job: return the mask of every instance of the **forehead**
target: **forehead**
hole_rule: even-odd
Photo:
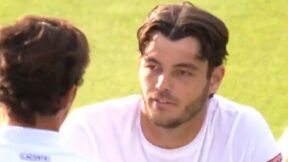
[[[158,33],[153,34],[151,41],[148,43],[144,51],[144,57],[147,58],[151,58],[151,57],[162,60],[165,60],[165,62],[182,61],[188,62],[191,61],[204,61],[201,59],[200,50],[200,45],[199,40],[193,37],[185,37],[178,40],[171,40],[166,37],[162,34],[158,32]]]

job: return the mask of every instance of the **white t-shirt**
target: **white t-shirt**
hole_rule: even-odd
[[[202,127],[195,139],[185,146],[175,149],[163,149],[151,144],[144,136],[140,124],[140,113],[142,102],[141,96],[130,96],[125,98],[110,100],[78,109],[71,114],[64,123],[60,131],[61,136],[67,145],[76,150],[96,159],[100,159],[106,162],[266,162],[276,157],[280,157],[278,149],[276,147],[276,142],[268,126],[263,118],[255,109],[235,103],[219,96],[215,96],[210,99],[206,117]],[[281,162],[275,158],[272,162]]]
[[[288,160],[288,128],[286,128],[280,138],[278,142],[278,145],[281,151],[283,156],[283,160]]]
[[[16,126],[2,126],[0,129],[0,162],[92,162],[87,159],[81,156],[74,153],[60,144],[59,136],[58,132],[29,128],[20,127]]]

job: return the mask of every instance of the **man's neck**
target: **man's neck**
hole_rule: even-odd
[[[12,117],[6,116],[3,124],[5,125],[16,126],[31,128],[40,129],[50,130],[54,131],[58,131],[60,126],[60,122],[56,119],[55,120],[55,116],[36,116],[36,119],[34,124],[32,125],[24,122]]]
[[[184,146],[188,144],[195,139],[198,134],[200,131],[204,122],[207,110],[206,106],[204,106],[204,107],[201,111],[188,121],[174,128],[167,128],[161,127],[155,124],[149,120],[147,115],[142,113],[141,116],[141,125],[143,133],[147,140],[153,144],[159,147],[169,149],[178,148],[182,146]]]
[[[39,129],[50,130],[54,131],[58,131],[59,129],[56,123],[53,122],[53,120],[45,120],[45,119],[40,122],[36,122],[35,125],[31,125],[21,122],[19,122],[15,120],[10,120],[7,122],[5,122],[5,125],[16,126],[31,128]]]
[[[59,131],[59,129],[64,120],[68,113],[68,110],[70,109],[64,108],[66,109],[62,109],[54,115],[47,115],[35,114],[35,119],[32,124],[30,124],[18,118],[14,115],[9,115],[8,110],[4,108],[3,111],[4,125],[18,126],[32,128],[39,129],[43,129],[55,131]]]

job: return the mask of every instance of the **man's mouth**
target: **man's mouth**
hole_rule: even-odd
[[[161,98],[152,98],[152,100],[158,104],[163,105],[175,105],[177,104],[173,101],[169,99]]]

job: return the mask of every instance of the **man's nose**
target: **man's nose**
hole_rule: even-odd
[[[169,76],[170,75],[164,74],[162,74],[158,76],[157,81],[156,88],[160,90],[170,90],[171,86],[171,80]]]

